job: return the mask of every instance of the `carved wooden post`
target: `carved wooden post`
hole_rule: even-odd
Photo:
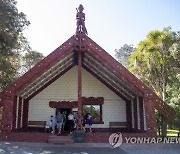
[[[82,52],[85,51],[86,45],[85,46],[84,42],[85,44],[84,37],[87,33],[87,30],[85,26],[85,14],[83,13],[83,9],[84,9],[82,5],[78,5],[80,6],[78,7],[76,17],[77,21],[77,25],[76,34],[75,36],[77,41],[75,45],[78,56],[78,127],[82,125],[81,120],[82,122],[82,114],[83,110],[82,105],[83,107],[82,102]]]
[[[143,98],[141,97],[139,98],[139,102],[140,116],[140,129],[142,133],[144,130],[144,116],[143,105],[144,101],[143,103]]]
[[[21,120],[22,112],[21,114],[22,110],[22,97],[19,98],[18,111],[18,122],[17,125],[19,131],[21,127]]]
[[[22,126],[23,128],[21,129],[26,130],[28,129],[28,114],[29,104],[29,100],[25,99],[23,105],[23,119]]]
[[[14,97],[14,88],[10,88],[12,89],[6,89],[8,90],[4,91],[3,108],[2,123],[2,133],[10,133],[12,131],[13,121],[13,113]]]
[[[126,101],[126,112],[127,122],[127,126],[128,130],[131,130],[132,128],[132,120],[131,116],[132,112],[131,107],[131,101]]]
[[[78,118],[79,118],[78,123],[79,127],[81,125],[82,113],[82,53],[80,49],[78,52]]]
[[[144,102],[146,114],[146,121],[147,127],[147,131],[150,137],[151,136],[156,136],[156,119],[155,115],[154,102],[151,101],[151,96],[150,98],[148,93],[147,92],[144,98]]]

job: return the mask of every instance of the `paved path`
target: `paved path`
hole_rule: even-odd
[[[48,144],[44,143],[36,143],[16,142],[4,142],[0,141],[0,153],[5,154],[180,154],[180,144],[124,144],[122,145],[118,148],[114,149],[110,148],[109,144],[99,143],[94,144],[86,143],[82,143],[67,145]]]

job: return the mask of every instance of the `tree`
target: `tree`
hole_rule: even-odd
[[[16,3],[18,3],[14,0],[7,0],[5,1],[0,1],[0,28],[1,26],[0,33],[0,51],[3,52],[5,53],[3,54],[9,54],[15,50],[21,49],[22,45],[22,41],[23,42],[27,40],[23,37],[22,32],[30,23],[31,22],[27,21],[26,16],[25,14],[21,12],[19,13],[16,7]]]
[[[172,78],[173,82],[168,84],[167,87],[167,93],[168,97],[167,101],[169,102],[169,106],[170,104],[174,109],[176,112],[175,126],[177,129],[178,127],[180,132],[180,34],[178,31],[177,33],[177,39],[176,43],[174,43],[171,49],[171,52],[174,59],[175,64],[176,62],[176,67],[174,69],[176,73],[173,74]]]
[[[163,101],[167,102],[168,101],[167,96],[167,86],[172,84],[176,75],[179,70],[177,66],[178,64],[179,66],[178,61],[173,54],[177,52],[176,57],[180,56],[180,55],[179,51],[175,50],[177,51],[172,52],[173,46],[178,43],[179,38],[178,33],[171,31],[171,28],[167,28],[163,29],[163,31],[156,30],[152,31],[148,34],[146,39],[140,42],[137,49],[130,57],[130,62],[129,69],[139,78],[145,83],[163,99]],[[162,126],[163,130],[162,129],[163,137],[166,133],[166,128],[164,118],[163,116],[161,120],[163,127]]]
[[[174,122],[176,129],[178,126],[180,130],[180,74],[177,74],[175,79],[174,80],[173,84],[169,84],[167,87],[167,92],[169,105],[173,107],[176,112],[176,118]]]
[[[29,70],[33,67],[41,60],[44,58],[43,54],[39,52],[35,51],[32,51],[25,53],[24,57],[23,55],[21,59],[22,63],[21,65],[22,65],[20,69],[20,73],[21,75],[28,71]]]
[[[115,49],[116,54],[115,55],[117,59],[123,66],[127,68],[129,64],[129,56],[135,51],[135,47],[134,49],[133,45],[129,45],[125,44],[119,49]]]
[[[25,14],[21,12],[18,12],[18,10],[16,7],[16,1],[14,0],[8,0],[4,1],[0,1],[0,90],[1,90],[12,82],[17,76],[17,70],[18,70],[20,66],[19,61],[19,56],[22,51],[29,50],[30,48],[26,39],[23,35],[23,31],[30,23],[26,18]]]

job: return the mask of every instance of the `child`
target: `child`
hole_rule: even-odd
[[[88,122],[87,120],[90,130],[91,133],[92,131],[92,126],[93,122],[92,117],[89,112],[87,118]]]

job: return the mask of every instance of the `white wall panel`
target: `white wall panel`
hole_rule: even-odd
[[[77,88],[78,90],[77,81],[77,67],[78,66],[74,67],[69,71],[50,85],[40,93],[30,100],[28,118],[30,120],[36,121],[40,120],[47,121],[47,125],[49,122],[50,116],[55,114],[55,109],[50,108],[49,105],[49,101],[56,100],[54,101],[67,100],[77,100]],[[98,124],[92,126],[94,127],[101,128],[105,128],[109,127],[109,121],[122,121],[122,122],[126,121],[126,103],[102,83],[85,70],[83,68],[82,75],[83,73],[82,84],[82,92],[83,96],[88,97],[104,97],[103,114],[103,118],[104,124]]]

